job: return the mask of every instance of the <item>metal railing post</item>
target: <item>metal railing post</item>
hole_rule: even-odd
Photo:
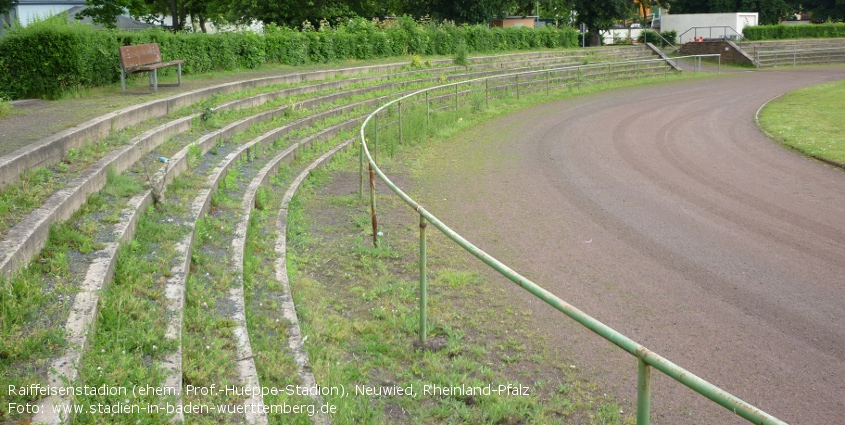
[[[718,57],[717,73],[721,73],[721,53]]]
[[[456,82],[455,87],[455,110],[457,113],[458,109],[458,85]]]
[[[517,74],[516,77],[516,97],[518,101],[520,97],[519,84],[519,74]]]
[[[649,425],[650,421],[650,401],[651,379],[651,367],[643,359],[638,357],[638,378],[637,401],[637,425]]]
[[[378,224],[376,212],[375,187],[375,173],[371,162],[369,164],[370,193],[371,213],[371,218],[373,233],[373,244],[374,248],[378,248]]]
[[[419,335],[420,343],[425,344],[427,335],[427,275],[426,271],[427,265],[426,238],[426,232],[427,222],[424,216],[420,213],[420,223],[419,221],[420,234],[419,249],[420,247],[419,270],[420,275],[419,280],[420,287],[419,304],[420,311],[419,314]]]

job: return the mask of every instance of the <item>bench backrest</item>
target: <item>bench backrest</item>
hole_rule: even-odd
[[[162,58],[160,52],[158,43],[150,43],[152,44],[147,44],[128,46],[123,46],[119,47],[122,65],[124,69],[161,62]]]

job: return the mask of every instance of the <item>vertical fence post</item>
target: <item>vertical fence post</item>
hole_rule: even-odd
[[[519,86],[519,74],[517,74],[516,77],[516,97],[518,101],[520,97]]]
[[[399,139],[399,143],[403,145],[403,138],[402,117],[402,103],[400,100],[398,103],[398,123]]]
[[[546,86],[546,94],[549,94],[550,90],[550,75],[551,71],[547,71]]]
[[[455,87],[455,110],[457,113],[458,109],[458,85],[456,82]]]
[[[426,239],[426,233],[427,221],[421,213],[419,225],[420,231],[419,235],[420,239],[419,243],[420,253],[419,262],[420,284],[419,309],[420,307],[419,320],[419,335],[420,343],[424,344],[426,342],[427,330],[427,276],[426,272],[427,264]]]
[[[721,73],[721,53],[718,57],[717,73]]]
[[[373,167],[371,163],[369,163],[370,196],[371,210],[371,218],[373,233],[373,244],[374,248],[378,248],[378,225],[376,211],[375,188],[375,175]]]
[[[650,406],[651,374],[651,366],[645,363],[643,359],[638,357],[638,378],[637,401],[637,425],[649,425],[650,421]]]

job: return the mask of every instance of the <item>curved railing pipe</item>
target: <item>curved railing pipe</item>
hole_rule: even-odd
[[[425,343],[426,255],[426,226],[429,222],[451,240],[511,281],[577,322],[634,356],[638,359],[638,398],[637,425],[649,424],[651,368],[655,368],[670,377],[738,415],[756,424],[786,425],[782,421],[712,384],[636,342],[573,306],[517,272],[476,246],[449,227],[393,183],[377,165],[366,144],[365,131],[368,123],[381,111],[417,96],[432,91],[483,80],[483,78],[461,81],[415,91],[380,106],[365,119],[360,129],[361,157],[367,160],[370,179],[371,210],[373,215],[373,242],[378,244],[378,229],[375,211],[374,179],[376,175],[389,189],[420,215],[420,340]],[[545,70],[497,76],[497,78],[549,71]]]

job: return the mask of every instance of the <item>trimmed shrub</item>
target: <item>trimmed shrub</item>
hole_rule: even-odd
[[[96,30],[89,26],[81,24],[68,25],[66,14],[63,23],[61,15],[55,19],[51,19],[33,24],[25,28],[16,28],[9,31],[0,41],[0,85],[5,93],[13,98],[39,97],[58,98],[63,92],[110,83],[119,78],[119,67],[118,40],[112,32]]]
[[[810,38],[841,38],[845,37],[845,23],[827,23],[823,24],[795,25],[776,25],[748,26],[743,29],[743,34],[745,38],[752,41],[761,40],[791,39]]]
[[[38,97],[56,98],[65,91],[108,84],[119,81],[120,70],[118,46],[158,42],[163,60],[184,59],[183,73],[192,74],[234,69],[254,69],[268,62],[296,65],[327,62],[346,59],[367,59],[411,55],[454,55],[459,46],[464,45],[467,53],[485,53],[507,50],[574,47],[578,46],[577,33],[573,28],[556,29],[549,27],[538,30],[526,28],[488,28],[478,25],[460,27],[448,22],[419,24],[410,17],[399,18],[397,25],[382,29],[375,23],[358,17],[334,29],[321,24],[319,31],[301,31],[267,24],[265,34],[245,33],[204,34],[200,33],[173,33],[158,29],[133,32],[113,30],[99,30],[80,23],[68,23],[65,15],[36,24],[11,30],[7,36],[0,39],[0,87],[11,98]],[[165,75],[175,73],[175,68],[161,69]]]

